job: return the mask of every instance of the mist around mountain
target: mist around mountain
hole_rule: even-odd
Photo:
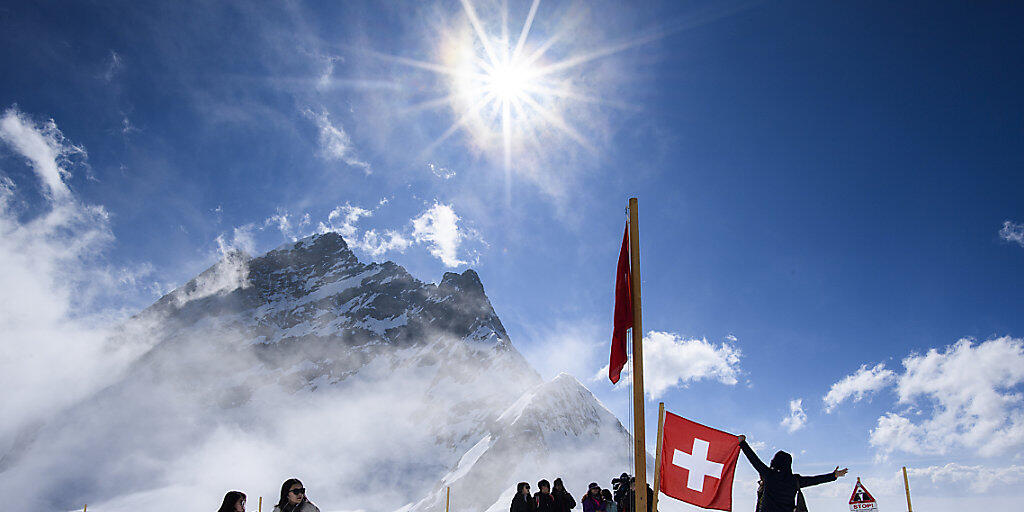
[[[630,434],[576,378],[563,374],[545,384],[514,347],[473,270],[445,274],[438,284],[420,282],[394,262],[364,264],[355,257],[339,234],[325,233],[289,243],[256,258],[236,251],[120,326],[107,342],[108,347],[143,347],[141,356],[108,378],[107,386],[40,420],[17,426],[18,433],[0,455],[0,494],[24,496],[23,507],[47,510],[89,509],[104,512],[214,509],[226,490],[241,489],[249,494],[251,510],[260,495],[268,511],[284,478],[300,477],[320,510],[401,510],[431,512],[444,509],[444,488],[452,487],[453,510],[497,510],[505,508],[517,482],[562,476],[571,493],[578,495],[590,480],[602,483],[629,467]]]

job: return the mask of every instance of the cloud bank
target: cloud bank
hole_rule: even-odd
[[[934,348],[923,354],[912,354],[902,360],[903,372],[899,373],[886,369],[881,363],[871,368],[865,366],[834,384],[824,399],[827,410],[832,410],[850,396],[855,400],[893,385],[897,396],[895,407],[878,418],[876,426],[871,430],[869,440],[883,458],[896,451],[917,454],[946,454],[966,449],[986,457],[1001,455],[1024,444],[1024,339],[1003,336],[978,343],[971,339],[962,339],[940,350]]]
[[[36,122],[13,106],[0,119],[0,151],[9,150],[25,160],[43,187],[41,201],[36,200],[8,177],[0,175],[0,283],[0,330],[3,334],[0,361],[0,388],[8,391],[0,406],[0,450],[6,450],[20,434],[107,382],[142,350],[144,342],[111,345],[106,327],[122,313],[97,307],[99,300],[118,294],[125,286],[136,286],[151,269],[144,265],[134,270],[108,268],[98,260],[114,241],[108,214],[103,207],[79,203],[68,186],[70,158],[86,158],[85,149],[66,140],[54,121]]]

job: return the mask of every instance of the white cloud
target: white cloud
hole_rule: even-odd
[[[340,124],[332,123],[326,111],[314,112],[306,108],[304,115],[315,122],[319,130],[319,141],[322,157],[327,160],[342,161],[351,166],[363,169],[368,175],[371,171],[370,165],[356,156],[351,139]]]
[[[1002,229],[999,232],[1000,237],[1004,240],[1015,243],[1023,247],[1024,247],[1024,224],[1011,222],[1010,220],[1006,220],[1003,225]]]
[[[87,158],[87,153],[81,146],[77,146],[67,141],[52,119],[42,124],[36,124],[14,106],[6,110],[0,121],[0,138],[29,162],[36,174],[43,183],[48,196],[55,199],[65,199],[71,195],[65,181],[71,175],[67,168],[73,157]]]
[[[465,261],[458,259],[457,253],[461,242],[465,236],[459,229],[458,224],[459,219],[452,206],[435,202],[427,211],[412,220],[413,226],[413,237],[417,243],[424,243],[428,245],[430,253],[441,260],[447,267],[455,267],[466,263]]]
[[[823,398],[826,412],[830,413],[840,404],[851,396],[856,403],[872,393],[877,392],[895,382],[895,372],[885,368],[885,363],[880,363],[872,368],[863,365],[854,373],[833,384],[829,391]]]
[[[740,371],[739,362],[741,351],[730,343],[713,344],[705,339],[690,338],[686,339],[672,333],[650,330],[643,340],[644,362],[644,382],[645,392],[650,400],[657,399],[669,389],[675,387],[685,387],[688,383],[703,380],[716,380],[727,385],[735,385]],[[595,381],[608,378],[608,367],[607,363],[594,377]],[[627,364],[624,369],[624,378],[630,378],[631,365]]]
[[[69,174],[63,167],[70,155],[86,156],[86,150],[67,141],[53,120],[37,124],[12,106],[0,121],[0,139],[16,154],[24,159],[44,184],[43,202],[30,211],[18,207],[24,203],[15,199],[21,192],[11,178],[0,175],[0,286],[0,387],[6,394],[0,405],[0,447],[5,447],[21,428],[42,420],[107,382],[140,348],[134,344],[109,346],[105,325],[121,316],[118,310],[105,310],[96,305],[101,298],[119,294],[124,287],[137,285],[141,276],[152,270],[144,264],[133,270],[109,269],[98,260],[114,241],[108,213],[102,206],[80,204],[63,181]]]
[[[439,178],[446,180],[450,179],[456,176],[456,172],[448,168],[432,163],[428,163],[427,165],[432,174]]]
[[[870,443],[880,449],[883,457],[896,450],[917,454],[932,453],[944,454],[958,448],[974,449],[983,456],[994,456],[1024,445],[1024,398],[1019,389],[1024,381],[1024,341],[1006,336],[977,344],[969,339],[963,339],[941,351],[932,349],[923,355],[914,354],[903,360],[904,372],[897,380],[898,403],[906,409],[899,412],[889,412],[879,418],[876,427],[870,433]],[[908,416],[916,411],[925,418],[917,423]]]
[[[1016,485],[1024,482],[1024,466],[1018,465],[1013,465],[1005,467],[966,466],[954,462],[939,466],[931,466],[923,468],[908,468],[909,477],[920,477],[929,479],[932,483],[940,487],[947,487],[951,485],[965,486],[972,491],[982,493],[989,491],[993,487],[1004,485]]]
[[[346,204],[333,209],[328,216],[328,224],[320,223],[318,230],[321,232],[330,231],[336,232],[343,236],[350,247],[365,251],[373,257],[378,258],[391,251],[403,252],[412,244],[409,238],[397,230],[386,229],[382,234],[373,229],[360,232],[355,224],[363,217],[369,217],[373,215],[373,211]],[[383,206],[387,202],[381,202],[378,207]]]
[[[372,211],[345,203],[345,205],[339,206],[332,210],[328,216],[328,222],[330,226],[330,230],[334,231],[346,238],[353,237],[358,229],[355,226],[361,217],[367,217],[372,216]]]
[[[783,419],[780,424],[790,433],[796,432],[805,426],[807,421],[807,416],[802,407],[802,398],[790,400],[789,405],[790,412],[789,416]]]

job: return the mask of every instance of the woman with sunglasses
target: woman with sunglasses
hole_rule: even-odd
[[[282,486],[280,500],[272,512],[320,512],[318,508],[307,499],[302,482],[295,478],[292,478],[285,481]]]

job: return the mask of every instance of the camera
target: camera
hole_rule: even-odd
[[[635,481],[635,477],[630,476],[626,473],[622,473],[619,478],[613,478],[611,482],[613,490],[617,493],[621,490],[628,490],[632,482]]]

